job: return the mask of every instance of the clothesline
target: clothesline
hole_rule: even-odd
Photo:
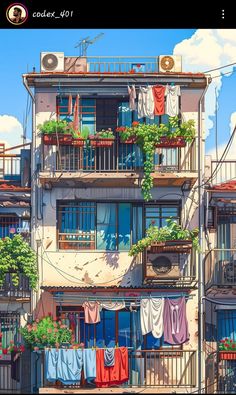
[[[143,295],[121,296],[101,296],[97,295],[79,296],[79,297],[75,295],[53,295],[53,298],[57,300],[60,299],[60,300],[65,299],[70,299],[83,302],[87,300],[100,301],[124,301],[131,302],[144,299],[162,298],[175,298],[184,297],[187,299],[192,299],[195,294],[187,295],[185,293],[177,294],[163,294],[159,293],[156,295]]]

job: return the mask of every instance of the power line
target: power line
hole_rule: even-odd
[[[235,65],[236,65],[236,62],[229,64],[218,67],[210,70],[205,71],[202,73],[208,73],[213,71],[220,70],[220,69]]]

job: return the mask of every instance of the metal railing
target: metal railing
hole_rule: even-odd
[[[207,289],[213,286],[218,287],[222,287],[227,286],[227,287],[236,285],[236,249],[214,249],[209,251],[205,258],[205,285],[206,289]]]
[[[236,180],[236,160],[226,160],[219,164],[219,161],[213,160],[211,162],[211,175],[216,169],[216,172],[214,176],[213,174],[212,185],[217,184],[232,180],[232,179]]]
[[[137,144],[125,144],[116,139],[111,147],[99,147],[95,148],[90,146],[80,147],[66,145],[54,146],[44,146],[43,153],[43,169],[47,171],[78,172],[128,172],[130,171],[143,172],[143,153]],[[154,156],[154,167],[153,171],[158,172],[195,172],[197,168],[196,161],[196,149],[195,140],[182,148],[156,148]]]
[[[15,286],[12,281],[11,275],[9,272],[6,276],[5,282],[4,282],[3,286],[0,286],[0,297],[15,298],[22,298],[29,299],[31,294],[31,292],[29,284],[29,279],[23,275],[21,274],[20,273],[19,280],[19,285]]]
[[[118,57],[116,56],[112,57],[108,57],[102,56],[97,57],[87,56],[87,70],[88,72],[122,73],[132,72],[135,73],[157,73],[159,70],[158,61],[159,57],[145,57],[141,56],[137,57],[128,57],[122,56]]]
[[[196,386],[197,378],[196,351],[184,350],[172,350],[143,350],[129,351],[129,380],[120,386],[127,388],[142,387],[146,388],[157,387],[182,388],[187,387],[191,388]],[[81,384],[65,386],[59,382],[53,383],[48,382],[45,378],[45,362],[44,355],[42,352],[40,360],[42,374],[37,384],[38,388],[43,388],[47,387],[56,388],[71,388],[69,389],[83,388],[87,386],[86,381],[82,379]]]
[[[0,153],[0,179],[8,181],[20,181],[21,177],[21,156],[17,154],[4,154]]]
[[[236,390],[236,359],[226,360],[221,360],[219,356],[219,351],[214,351],[209,354],[206,359],[205,385],[205,393],[210,394],[235,394]]]

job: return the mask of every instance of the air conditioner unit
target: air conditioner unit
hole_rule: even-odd
[[[153,253],[147,250],[145,260],[145,278],[148,279],[164,280],[179,279],[180,275],[180,254],[174,253],[164,253],[166,252],[158,253]]]
[[[64,71],[64,53],[62,52],[56,52],[52,53],[46,52],[41,52],[41,72],[60,72]]]
[[[179,55],[162,55],[160,56],[159,57],[159,72],[181,72],[182,70],[182,57]]]
[[[220,261],[223,263],[224,277],[224,283],[227,284],[236,284],[236,261],[234,260],[230,262],[229,262],[224,265],[225,262],[224,261]]]

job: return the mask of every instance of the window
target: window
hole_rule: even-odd
[[[78,312],[67,307],[63,307],[61,312],[57,312],[63,323],[69,326],[72,330],[76,342],[83,342],[87,348],[92,346],[103,347],[113,347],[116,345],[130,347],[132,342],[131,329],[131,312],[127,310],[114,311],[102,310],[100,314],[101,320],[98,324],[85,324],[84,319],[84,311],[82,307],[77,308]]]
[[[220,249],[235,249],[236,247],[236,210],[232,209],[230,209],[218,210],[217,215],[217,247]]]
[[[14,345],[20,341],[19,326],[20,328],[20,315],[16,313],[11,313],[3,311],[0,311],[0,332],[2,335],[1,339],[2,347],[2,348],[6,348],[10,346],[10,341],[14,341]]]
[[[167,114],[160,116],[154,116],[154,120],[147,117],[145,118],[138,118],[138,111],[136,110],[134,111],[130,110],[128,101],[124,101],[119,103],[118,108],[118,126],[126,126],[130,127],[132,123],[132,122],[137,121],[140,123],[151,124],[167,124],[169,120],[169,116]]]
[[[222,310],[217,312],[217,337],[218,341],[219,341],[226,338],[231,339],[236,342],[236,310]]]
[[[171,205],[165,204],[145,205],[145,219],[143,225],[143,204],[133,204],[125,202],[120,203],[110,202],[76,202],[67,202],[59,203],[58,208],[59,249],[84,250],[92,249],[114,251],[129,251],[130,247],[144,236],[144,225],[146,229],[152,224],[156,226],[161,227],[166,225],[166,219],[172,217],[179,221],[179,207],[176,203]]]
[[[162,205],[158,204],[160,205],[147,205],[145,208],[145,226],[147,230],[151,224],[152,225],[159,227],[163,227],[167,225],[166,220],[167,219],[171,217],[177,221],[178,223],[179,221],[179,207],[177,204],[176,206],[172,205]]]
[[[96,99],[82,98],[79,101],[79,107],[80,131],[86,131],[90,134],[94,134],[96,129]],[[58,118],[64,120],[68,122],[73,122],[73,113],[69,115],[68,108],[68,96],[58,96],[57,99],[57,110]],[[75,95],[72,99],[72,108],[73,110],[76,98]]]
[[[22,234],[22,235],[26,240],[30,233],[30,221],[28,220],[23,219],[13,215],[8,215],[0,216],[0,238],[8,237],[12,237],[16,234]]]
[[[88,249],[109,250],[113,251],[117,250],[124,251],[129,251],[131,244],[131,219],[132,212],[130,203],[117,203],[73,202],[59,204],[58,209],[59,237],[59,249]],[[135,216],[134,224],[136,227],[137,219]]]

